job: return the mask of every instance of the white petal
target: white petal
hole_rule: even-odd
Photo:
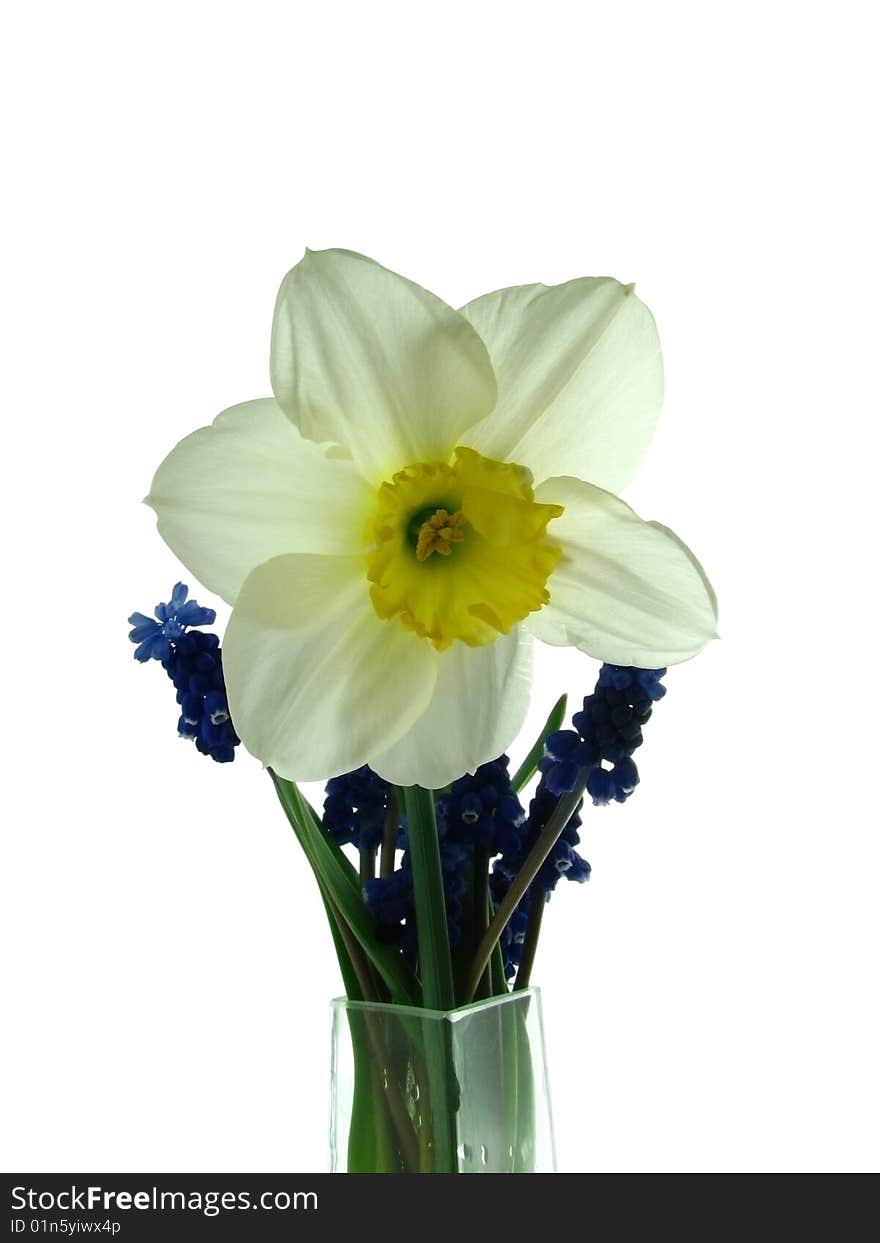
[[[557,286],[532,285],[506,289],[480,297],[462,309],[489,349],[498,384],[498,401],[493,413],[465,438],[465,443],[489,457],[525,464],[538,482],[554,475],[575,475],[617,493],[635,474],[653,435],[663,396],[663,370],[658,336],[652,314],[629,287],[609,278],[582,278]]]
[[[555,645],[573,645],[604,662],[652,669],[677,663],[696,655],[716,634],[717,613],[714,593],[699,562],[677,536],[657,524],[642,521],[622,500],[574,478],[555,478],[536,489],[536,500],[564,505],[564,513],[552,523],[552,538],[562,545],[564,556],[548,581],[551,602],[524,622],[536,637]]]
[[[366,477],[377,484],[408,465],[421,461],[447,461],[464,431],[491,411],[497,393],[494,376],[484,344],[464,317],[428,291],[360,255],[341,250],[308,252],[286,277],[278,294],[272,336],[271,372],[273,388],[280,405],[305,436],[318,441],[333,441],[346,447]]]
[[[472,647],[458,641],[438,656],[438,681],[428,709],[395,746],[369,763],[385,779],[399,785],[416,785],[437,789],[503,753],[520,730],[528,710],[532,675],[532,643],[520,626],[488,646]]]
[[[379,620],[370,603],[362,558],[291,555],[274,558],[252,572],[242,587],[223,640],[223,667],[233,723],[247,749],[282,776],[299,781],[321,780],[355,769],[395,743],[427,708],[436,683],[437,658],[431,646],[395,622]]]
[[[237,405],[221,413],[211,426],[196,431],[180,442],[158,468],[147,501],[157,512],[159,532],[177,556],[204,585],[231,603],[249,571],[272,557],[292,551],[350,555],[362,547],[366,522],[375,496],[350,462],[329,459],[319,447],[301,437],[272,398]]]

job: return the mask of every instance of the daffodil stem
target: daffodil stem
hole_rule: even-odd
[[[537,875],[542,865],[564,830],[579,804],[591,769],[585,766],[579,770],[575,785],[571,792],[561,797],[519,871],[513,880],[479,946],[473,962],[462,1001],[466,1003],[472,1000],[493,949],[523,896]]]
[[[455,1004],[452,966],[441,861],[432,792],[417,786],[403,788],[403,800],[407,819],[409,850],[412,867],[420,971],[423,1005],[428,1009],[451,1010]]]

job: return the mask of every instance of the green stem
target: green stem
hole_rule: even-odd
[[[402,1087],[395,1078],[392,1058],[382,1033],[380,1022],[377,1016],[366,1010],[360,1013],[350,1011],[350,1018],[355,1020],[352,1025],[352,1039],[356,1042],[360,1033],[357,1020],[363,1016],[364,1027],[371,1056],[367,1065],[368,1080],[376,1109],[386,1111],[390,1120],[394,1137],[408,1172],[418,1172],[420,1161],[418,1137],[408,1113]],[[380,1127],[380,1117],[375,1117],[373,1122]],[[350,1169],[349,1172],[372,1172],[368,1170],[357,1171]]]
[[[463,1005],[472,999],[493,949],[523,896],[529,887],[577,808],[585,788],[590,767],[580,768],[572,793],[562,796],[504,897],[478,949],[469,975]]]
[[[368,847],[361,846],[359,852],[359,882],[362,893],[369,881],[375,878],[376,850]]]
[[[392,1055],[383,1034],[381,1019],[369,1010],[349,1009],[348,1016],[355,1062],[355,1098],[352,1104],[352,1130],[349,1149],[349,1172],[380,1172],[370,1166],[371,1152],[387,1152],[391,1142],[402,1158],[405,1172],[416,1172],[419,1168],[420,1158],[418,1137],[408,1112],[403,1088],[395,1076]],[[390,1137],[387,1132],[388,1122],[391,1128]]]
[[[514,987],[514,991],[523,990],[529,986],[541,929],[546,901],[546,896],[543,891],[539,893],[533,891],[529,915],[521,960],[516,976]]]
[[[559,729],[565,717],[567,704],[567,695],[563,694],[553,707],[536,742],[512,778],[511,783],[516,792],[521,791],[537,770],[538,763],[543,756],[546,739]]]
[[[440,853],[432,792],[416,786],[403,789],[404,804],[407,817],[409,850],[412,869],[423,1007],[444,1011],[454,1009],[455,1002],[451,956]]]
[[[380,877],[387,880],[392,876],[394,871],[399,819],[399,808],[396,790],[392,788],[389,795],[389,802],[385,819],[380,861]]]
[[[488,877],[489,857],[487,849],[478,846],[474,848],[473,873],[473,901],[472,905],[473,925],[473,936],[472,943],[475,951],[479,945],[488,925],[489,904],[488,897]],[[491,996],[492,987],[490,963],[486,965],[476,990],[475,997],[481,999]]]

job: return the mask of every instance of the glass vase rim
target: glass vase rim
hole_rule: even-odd
[[[483,1010],[533,997],[540,1006],[541,989],[537,986],[530,985],[524,988],[488,998],[483,998],[449,1010],[439,1010],[418,1006],[404,1005],[388,1002],[374,1002],[350,999],[344,996],[333,998],[330,1003],[331,1009],[380,1011],[411,1018],[417,1015],[421,1018],[427,1018],[455,1022]]]

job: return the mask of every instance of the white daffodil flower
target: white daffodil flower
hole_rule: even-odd
[[[529,705],[532,636],[620,665],[660,667],[693,657],[715,634],[715,600],[707,578],[688,548],[666,528],[642,521],[616,494],[634,475],[652,435],[662,400],[662,359],[653,317],[629,287],[609,278],[581,278],[556,287],[524,286],[491,293],[456,311],[419,286],[351,251],[308,252],[281,284],[272,330],[271,375],[275,397],[233,407],[179,443],[157,470],[148,499],[168,546],[204,585],[234,605],[222,649],[232,719],[247,749],[281,775],[296,780],[320,780],[368,764],[391,783],[438,788],[501,753],[517,735]]]

